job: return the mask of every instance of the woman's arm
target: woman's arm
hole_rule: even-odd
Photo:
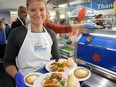
[[[13,77],[16,83],[16,86],[19,87],[25,87],[24,78],[24,77],[20,72],[19,73],[17,69],[18,67],[16,65],[16,58],[18,55],[20,49],[27,33],[27,29],[23,26],[22,26],[18,28],[13,30],[10,34],[8,40],[8,42],[6,48],[5,55],[3,61],[6,72]]]
[[[47,28],[47,30],[51,37],[53,42],[51,49],[51,53],[53,58],[57,61],[58,61],[60,57],[60,53],[59,52],[57,40],[56,35],[53,31],[49,29],[49,31]]]
[[[55,33],[54,35],[52,48],[51,54],[52,53],[53,58],[56,58],[54,59],[59,60],[60,57],[61,59],[60,54],[60,52],[59,52],[57,39]]]
[[[10,76],[14,77],[16,75],[17,71],[16,66],[12,65],[11,65],[7,67],[6,66],[6,71]]]
[[[3,60],[5,69],[7,73],[11,75],[13,78],[16,73],[17,72],[15,64],[16,64],[15,61],[15,59],[18,53],[18,51],[16,47],[16,40],[17,42],[16,38],[16,34],[13,32],[15,31],[11,32],[10,37],[9,35],[8,41],[6,47],[5,55]]]
[[[10,69],[11,67],[9,66],[17,66],[16,65],[16,60],[15,62],[16,56],[18,56],[19,51],[22,44],[26,35],[27,31],[24,26],[22,26],[17,29],[12,30],[12,31],[9,36],[6,47],[4,59],[3,60],[4,66],[6,70],[7,71],[11,70]],[[13,76],[14,75],[10,72],[8,72],[9,74]],[[16,72],[15,68],[14,71],[12,69],[12,73],[13,72]],[[9,67],[10,67],[9,69],[8,67]]]

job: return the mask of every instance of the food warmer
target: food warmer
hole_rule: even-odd
[[[116,31],[114,31],[111,29],[105,30],[106,29],[102,30],[95,30],[88,34],[83,34],[81,38],[80,38],[78,42],[76,42],[76,52],[75,56],[77,63],[82,63],[87,65],[91,67],[92,69],[92,74],[90,78],[83,83],[83,87],[116,87]]]

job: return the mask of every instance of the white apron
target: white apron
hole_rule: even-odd
[[[24,76],[37,70],[41,67],[45,65],[49,60],[50,62],[51,52],[51,47],[53,43],[51,38],[47,31],[46,30],[45,28],[44,31],[46,32],[36,33],[32,33],[31,30],[31,24],[29,24],[28,27],[28,31],[24,41],[20,49],[16,62],[17,66],[18,66],[19,72],[21,72]]]

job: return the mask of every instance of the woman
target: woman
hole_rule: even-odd
[[[51,29],[56,33],[69,33],[76,30],[80,29],[84,29],[85,28],[90,30],[94,29],[94,25],[89,23],[79,24],[63,25],[58,24],[60,25],[56,24],[55,24],[51,22],[50,21],[50,16],[51,18],[50,12],[51,11],[47,10],[47,17],[45,23],[44,21],[44,26]]]
[[[27,28],[24,26],[22,26],[12,31],[9,37],[6,49],[4,61],[4,66],[6,70],[6,72],[12,76],[15,79],[17,87],[25,87],[24,80],[23,80],[25,75],[26,75],[29,73],[37,71],[40,67],[44,66],[48,61],[50,61],[51,54],[53,55],[51,56],[57,60],[60,58],[60,57],[58,49],[57,41],[56,36],[54,32],[48,29],[45,29],[43,26],[43,24],[46,19],[46,6],[43,0],[27,0],[27,11],[30,17],[31,22],[28,26]],[[14,61],[17,60],[16,62]],[[14,65],[16,64],[17,66]]]

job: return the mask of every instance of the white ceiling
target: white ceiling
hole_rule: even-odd
[[[25,7],[26,3],[26,0],[0,0],[0,10],[12,10],[13,8],[13,10],[18,8],[20,5],[24,5]]]
[[[23,5],[24,7],[26,4],[26,0],[0,0],[0,10],[16,10],[19,6]],[[49,3],[56,4],[57,3],[58,4],[57,2],[59,2],[59,4],[75,1],[83,1],[84,2],[89,0],[47,0],[45,1]],[[66,2],[63,2],[64,1]]]

